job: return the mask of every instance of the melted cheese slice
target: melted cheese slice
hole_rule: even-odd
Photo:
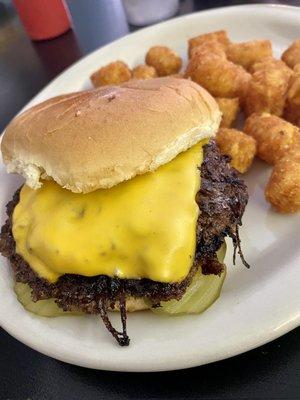
[[[200,187],[200,175],[198,167],[202,161],[202,143],[183,153],[167,164],[162,166],[154,172],[141,175],[109,189],[102,189],[86,194],[77,194],[62,188],[52,181],[45,181],[40,189],[33,190],[26,186],[21,189],[20,200],[13,213],[13,233],[16,243],[16,250],[30,265],[37,274],[51,282],[55,282],[63,274],[77,274],[88,276],[103,274],[111,277],[130,278],[148,278],[155,281],[166,282],[178,282],[185,278],[189,272],[194,259],[196,240],[196,226],[199,210],[195,197]]]

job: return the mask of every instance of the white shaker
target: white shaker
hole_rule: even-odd
[[[171,17],[177,13],[179,6],[179,0],[123,0],[124,7],[126,14],[128,22],[133,25],[140,26],[148,25]]]

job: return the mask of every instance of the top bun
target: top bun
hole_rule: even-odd
[[[3,137],[1,148],[8,172],[20,173],[26,180],[26,184],[35,189],[41,186],[41,179],[52,179],[63,187],[75,192],[87,193],[102,188],[108,188],[137,175],[156,170],[161,165],[166,163],[201,140],[213,136],[219,126],[221,114],[216,103],[209,93],[195,83],[188,80],[168,77],[145,80],[133,80],[118,86],[108,86],[92,90],[59,96],[48,100],[29,109],[18,116],[9,124]]]

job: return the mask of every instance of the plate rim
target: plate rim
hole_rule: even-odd
[[[247,344],[241,343],[229,352],[223,351],[222,353],[218,353],[215,357],[203,362],[197,357],[182,361],[176,366],[176,360],[163,362],[157,366],[146,364],[144,369],[140,365],[138,369],[129,365],[121,368],[105,359],[92,363],[91,360],[81,360],[77,357],[72,360],[68,351],[57,354],[52,348],[47,350],[47,345],[39,343],[32,337],[23,333],[23,331],[18,331],[14,330],[13,324],[5,323],[6,321],[1,321],[2,328],[12,336],[29,347],[45,355],[70,364],[74,364],[82,367],[107,370],[109,371],[144,372],[164,371],[189,368],[218,361],[241,354],[273,340],[296,328],[300,323],[300,314],[282,324],[278,327],[273,329],[264,337],[256,336],[252,341],[248,341]],[[235,9],[257,9],[257,8],[270,10],[275,9],[285,9],[298,12],[300,16],[300,8],[296,6],[277,4],[247,4],[242,5],[214,8],[176,17],[163,22],[140,29],[136,32],[130,33],[103,46],[86,55],[64,70],[39,91],[20,111],[21,112],[33,103],[60,80],[64,74],[66,75],[77,68],[81,63],[85,63],[89,57],[93,57],[94,54],[115,45],[117,42],[120,43],[130,37],[134,37],[151,30],[156,27],[171,25],[177,20],[192,19],[204,14],[212,14],[224,10],[229,11]],[[170,368],[167,364],[172,364]],[[2,160],[0,156],[1,165]],[[0,140],[2,139],[2,134]]]
[[[13,337],[30,348],[40,353],[49,357],[68,364],[86,368],[116,372],[157,372],[172,371],[197,367],[213,363],[237,356],[252,350],[270,342],[299,327],[300,323],[300,312],[298,316],[281,325],[275,329],[272,329],[267,338],[261,338],[258,334],[254,340],[246,345],[242,344],[234,350],[224,351],[213,358],[201,361],[196,357],[194,357],[189,360],[181,361],[177,366],[175,360],[160,362],[159,365],[151,366],[147,364],[143,366],[136,364],[132,366],[128,365],[124,368],[119,368],[117,364],[101,360],[91,360],[83,360],[76,355],[72,360],[68,351],[57,353],[52,349],[48,351],[47,345],[41,343],[39,347],[36,341],[25,335],[24,336],[18,332],[13,331],[10,326],[0,325],[3,329]],[[112,342],[111,345],[115,346],[116,344]],[[171,367],[167,366],[171,363]],[[117,350],[124,350],[121,348]]]

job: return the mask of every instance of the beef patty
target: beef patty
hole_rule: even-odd
[[[8,219],[2,228],[0,236],[0,252],[10,260],[16,281],[29,284],[32,289],[32,297],[34,301],[50,298],[55,298],[58,305],[65,310],[79,310],[89,313],[99,313],[110,331],[122,345],[127,343],[121,343],[116,336],[118,332],[113,330],[107,317],[106,311],[108,307],[114,307],[115,302],[119,303],[126,336],[126,327],[125,300],[127,296],[147,298],[153,305],[158,305],[161,300],[180,299],[185,291],[200,263],[204,274],[220,274],[223,267],[217,260],[216,252],[222,244],[225,236],[230,236],[233,240],[235,247],[239,246],[238,229],[248,198],[246,187],[234,169],[230,167],[228,157],[220,154],[213,140],[204,147],[204,159],[200,168],[201,178],[201,187],[196,197],[200,212],[197,224],[195,261],[188,276],[181,283],[164,283],[152,281],[148,279],[126,279],[112,278],[102,275],[91,277],[86,277],[79,275],[66,274],[60,277],[56,283],[52,284],[41,278],[33,271],[25,260],[15,252],[15,243],[12,233],[12,213],[19,200],[19,189],[7,206]]]

